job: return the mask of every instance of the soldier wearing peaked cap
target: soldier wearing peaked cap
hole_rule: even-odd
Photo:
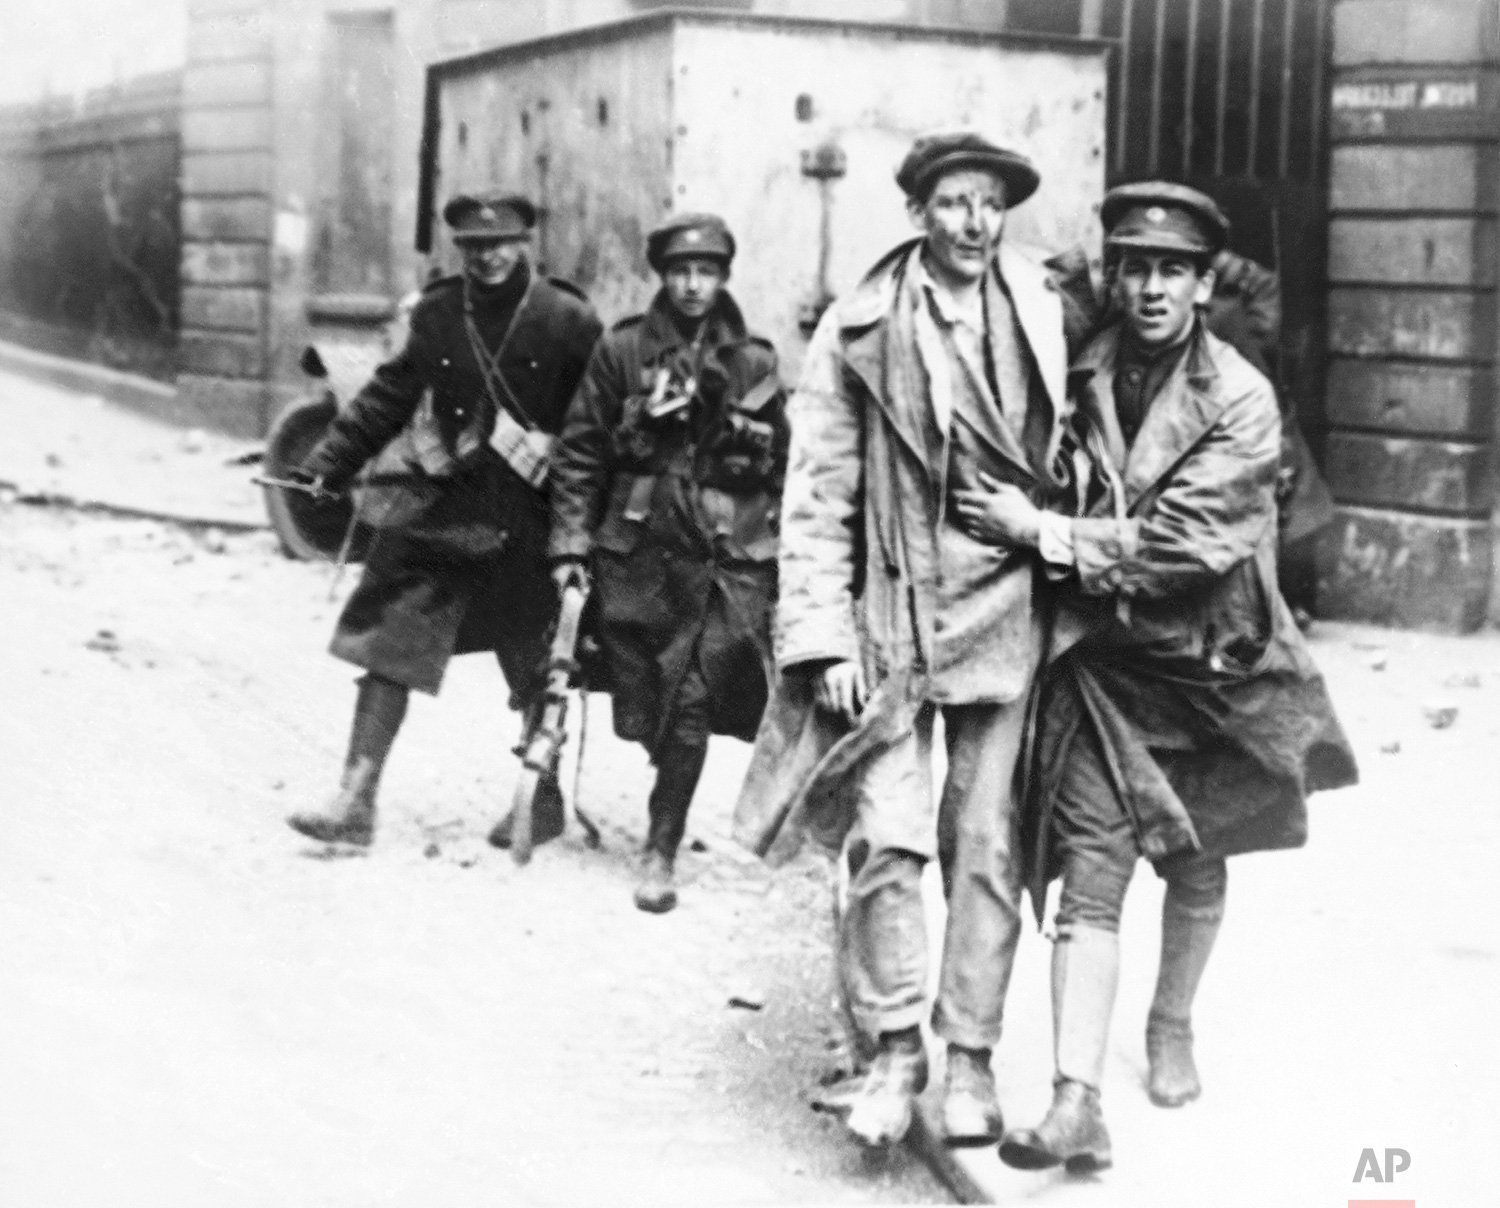
[[[1206,328],[1199,312],[1214,291],[1214,261],[1229,227],[1212,198],[1174,182],[1149,182],[1113,189],[1101,207],[1117,318],[1073,362],[1074,430],[1087,470],[1068,506],[1049,511],[1007,487],[990,515],[999,537],[1042,556],[1055,587],[1056,633],[1041,680],[1023,840],[1033,900],[1040,916],[1049,878],[1062,877],[1053,960],[1056,1073],[1052,1106],[1038,1126],[1008,1133],[999,1150],[1004,1162],[1026,1169],[1065,1165],[1071,1173],[1102,1169],[1113,1161],[1099,1094],[1119,964],[1118,926],[1125,892],[1141,855],[1166,879],[1159,972],[1147,1026],[1148,1092],[1158,1106],[1177,1107],[1201,1093],[1192,1048],[1191,1007],[1224,914],[1228,855],[1304,844],[1307,793],[1354,782],[1354,761],[1321,679],[1277,586],[1275,487],[1280,454],[1280,412],[1266,377]]]
[[[951,1145],[997,1141],[1003,1128],[991,1065],[1021,923],[1013,783],[1030,687],[1041,649],[1041,618],[1033,607],[1039,558],[985,532],[987,502],[1003,482],[1045,501],[1056,494],[1069,336],[1060,295],[1048,274],[1002,240],[1007,212],[1037,191],[1040,176],[1026,157],[968,130],[918,138],[895,173],[918,236],[895,247],[826,312],[812,340],[790,408],[792,445],[783,513],[776,657],[781,674],[737,809],[737,835],[772,861],[788,857],[805,833],[858,853],[837,948],[839,975],[856,1027],[874,1058],[849,1098],[848,1129],[861,1144],[886,1145],[903,1136],[928,1073],[920,1027],[927,1013],[927,938],[920,885],[925,864],[939,859],[950,905],[932,1026],[949,1050],[941,1117]],[[942,714],[949,764],[944,784],[931,784],[931,747]]]
[[[543,277],[531,266],[526,249],[537,214],[529,200],[513,194],[457,195],[442,210],[463,259],[463,272],[431,283],[413,309],[406,344],[341,412],[301,467],[306,480],[336,491],[346,487],[368,462],[377,462],[374,478],[394,484],[366,489],[360,515],[379,530],[362,576],[339,619],[330,650],[362,669],[348,754],[339,790],[325,810],[294,814],[291,827],[315,839],[365,844],[372,841],[379,776],[405,714],[410,690],[437,694],[450,656],[473,651],[494,651],[508,683],[513,708],[530,708],[543,688],[551,596],[545,554],[550,447],[602,325],[575,286]],[[562,802],[553,780],[541,803],[538,839],[554,836],[562,827]],[[490,841],[503,844],[508,832],[503,819]]]
[[[556,465],[550,552],[559,586],[592,567],[599,610],[598,632],[613,678],[615,731],[645,746],[656,768],[636,906],[658,914],[676,906],[675,860],[712,733],[753,738],[766,700],[770,675],[770,615],[776,592],[776,526],[787,439],[776,354],[768,342],[752,334],[726,286],[737,247],[727,225],[714,214],[678,214],[649,234],[645,254],[663,283],[645,314],[623,320],[601,340],[569,410]]]

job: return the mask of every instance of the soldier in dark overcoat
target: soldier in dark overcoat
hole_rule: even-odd
[[[1166,881],[1158,978],[1147,1026],[1150,1097],[1161,1106],[1178,1106],[1200,1094],[1192,1050],[1191,1006],[1223,917],[1229,855],[1298,846],[1306,841],[1306,794],[1354,782],[1356,765],[1324,685],[1276,583],[1276,488],[1281,452],[1280,412],[1270,382],[1200,317],[1214,290],[1213,256],[1224,246],[1228,223],[1211,198],[1179,184],[1148,182],[1113,189],[1101,207],[1120,320],[1100,333],[1074,362],[1071,375],[1081,478],[1075,515],[1040,510],[1018,490],[999,491],[972,520],[999,538],[1039,550],[1056,585],[1058,612],[1049,665],[1041,681],[1026,837],[1032,895],[1039,912],[1050,877],[1062,876],[1052,969],[1056,1074],[1053,1104],[1038,1127],[1008,1133],[999,1150],[1004,1161],[1025,1169],[1064,1164],[1073,1172],[1105,1168],[1113,1158],[1098,1095],[1119,966],[1118,926],[1126,889],[1142,855]]]
[[[378,530],[361,579],[339,618],[330,652],[362,668],[350,746],[339,791],[324,811],[295,814],[287,820],[295,830],[321,840],[367,844],[372,840],[378,780],[413,690],[436,695],[452,654],[494,651],[510,688],[511,707],[525,710],[538,699],[545,676],[546,637],[553,602],[545,554],[549,512],[545,493],[553,441],[602,327],[588,301],[573,284],[539,275],[525,251],[537,212],[529,201],[516,195],[459,196],[445,205],[444,216],[463,255],[463,273],[430,283],[413,311],[405,347],[379,368],[304,461],[300,475],[319,490],[342,491],[373,458],[375,466],[360,514]],[[538,838],[558,833],[562,816],[555,781],[548,779],[541,801]],[[490,839],[503,845],[507,833],[503,820]]]
[[[788,437],[775,351],[769,342],[751,333],[726,284],[735,250],[732,234],[715,215],[683,213],[649,234],[646,256],[663,283],[646,312],[621,321],[600,341],[563,428],[554,475],[551,548],[559,586],[590,566],[597,584],[598,636],[608,662],[617,734],[644,745],[656,767],[642,871],[634,900],[643,911],[663,912],[675,906],[674,862],[712,733],[753,740],[766,701],[771,670],[770,617],[776,594],[777,522]]]

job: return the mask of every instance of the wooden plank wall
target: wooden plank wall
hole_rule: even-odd
[[[1330,616],[1453,632],[1475,630],[1493,611],[1497,328],[1497,149],[1500,145],[1500,50],[1493,0],[1339,0],[1333,11],[1328,279],[1327,476],[1339,508],[1319,558],[1319,610]]]

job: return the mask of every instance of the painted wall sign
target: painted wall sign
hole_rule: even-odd
[[[1338,74],[1330,94],[1331,132],[1336,140],[1371,139],[1500,139],[1500,80],[1492,69],[1398,69],[1360,69]]]
[[[1477,79],[1447,80],[1388,82],[1352,82],[1335,86],[1332,96],[1332,107],[1336,110],[1383,109],[1473,109],[1479,105],[1479,83]]]

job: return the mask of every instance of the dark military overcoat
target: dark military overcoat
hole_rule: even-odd
[[[514,697],[523,704],[536,690],[555,598],[547,572],[545,549],[549,517],[546,496],[516,475],[487,442],[495,412],[465,326],[463,277],[449,277],[429,285],[413,311],[407,342],[339,415],[303,467],[335,483],[346,482],[377,455],[376,480],[395,480],[365,500],[362,512],[381,525],[361,580],[340,618],[330,649],[338,657],[417,690],[436,694],[451,655],[493,649],[499,656]],[[511,283],[513,312],[496,360],[518,418],[542,433],[556,434],[602,327],[583,294],[569,283],[537,276],[524,261]]]
[[[736,303],[724,292],[705,323],[696,349],[675,324],[664,292],[644,314],[623,320],[599,342],[567,417],[553,473],[552,558],[591,558],[596,583],[597,629],[612,683],[615,730],[621,737],[642,743],[653,753],[673,730],[678,688],[695,658],[708,685],[713,732],[752,740],[765,705],[771,672],[770,627],[776,592],[777,527],[788,437],[776,355],[770,343],[749,333]]]

